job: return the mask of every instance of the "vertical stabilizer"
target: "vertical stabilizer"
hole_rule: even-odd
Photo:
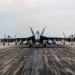
[[[4,32],[4,38],[6,38],[6,34]]]
[[[64,32],[63,33],[65,39],[66,37],[66,36]]]
[[[43,36],[44,32],[46,27],[44,28],[43,29],[41,33],[41,36]]]
[[[35,36],[33,29],[29,26],[33,36]]]
[[[15,39],[17,35],[17,32],[14,36]]]

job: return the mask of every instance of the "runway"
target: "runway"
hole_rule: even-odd
[[[5,47],[1,46],[0,49],[0,75],[75,75],[75,45],[52,45],[48,48],[26,48],[23,46],[3,46]]]

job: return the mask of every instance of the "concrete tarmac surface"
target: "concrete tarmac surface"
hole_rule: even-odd
[[[25,48],[25,46],[0,46],[0,75],[75,75],[75,45],[51,45],[49,49],[49,47],[47,48]]]

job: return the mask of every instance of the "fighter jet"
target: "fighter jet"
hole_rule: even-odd
[[[65,33],[63,31],[64,38],[65,38],[67,42],[71,42],[71,46],[75,40],[75,33],[70,35],[71,36],[66,37]]]
[[[59,41],[60,39],[60,42],[63,38],[65,40],[70,38],[67,38],[63,37],[65,38],[59,37],[48,37],[44,36],[44,32],[46,28],[47,27],[44,27],[41,33],[37,30],[34,34],[34,32],[32,28],[30,27],[29,27],[31,31],[32,34],[33,35],[27,38],[9,38],[9,35],[7,40],[7,38],[3,39],[1,39],[3,43],[4,46],[5,44],[5,42],[8,41],[8,42],[11,41],[15,41],[15,45],[17,45],[18,42],[21,46],[24,42],[26,44],[24,45],[29,45],[29,47],[33,46],[34,45],[37,47],[41,46],[40,45],[44,47],[46,47],[48,43],[50,45],[49,39],[50,40],[51,40],[53,44],[57,44],[56,43],[55,41]]]
[[[0,41],[4,42],[3,43],[4,46],[6,41],[7,43],[8,41],[8,46],[9,44],[9,43],[14,42],[12,41],[16,41],[15,40],[17,33],[13,36],[15,37],[13,37],[9,35],[6,35],[4,32],[4,36],[2,40],[1,38]]]

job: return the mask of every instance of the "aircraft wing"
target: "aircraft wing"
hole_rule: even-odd
[[[22,38],[6,38],[0,39],[2,43],[3,42],[9,42],[7,41],[11,42],[18,41],[23,41],[28,40],[26,41],[33,40],[34,42],[34,36],[30,36],[32,37]]]
[[[41,36],[41,40],[50,40],[61,41],[62,40],[69,41],[69,42],[73,40],[75,41],[75,38],[70,38],[58,37],[51,37]]]
[[[30,36],[32,37],[22,38],[16,38],[17,41],[21,41],[22,40],[23,41],[28,40],[26,41],[33,40],[34,42],[34,36]]]

